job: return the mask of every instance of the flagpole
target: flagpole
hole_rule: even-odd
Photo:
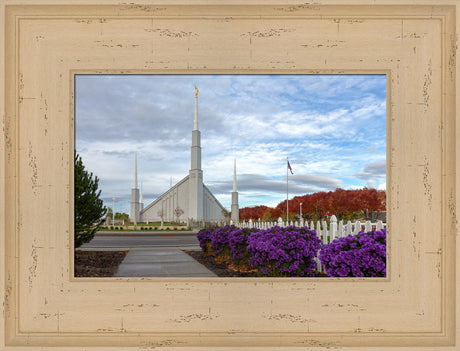
[[[288,157],[286,158],[287,160],[286,166],[287,178],[287,187],[286,185],[287,193],[287,209],[286,222],[288,223],[289,208],[288,203],[288,171],[289,173],[288,168]]]

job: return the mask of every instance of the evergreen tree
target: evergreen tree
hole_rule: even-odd
[[[98,191],[98,179],[96,175],[93,181],[93,174],[86,171],[80,156],[75,153],[75,164],[74,173],[75,193],[74,197],[75,201],[74,232],[75,247],[78,247],[92,240],[97,229],[104,221],[103,217],[107,210],[100,198],[101,190]]]

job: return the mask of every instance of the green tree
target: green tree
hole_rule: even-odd
[[[74,167],[75,189],[74,198],[75,202],[74,233],[75,247],[78,247],[92,240],[97,229],[104,221],[103,217],[107,211],[106,207],[103,206],[103,202],[100,198],[101,190],[98,191],[98,180],[97,176],[93,177],[93,173],[88,173],[85,169],[80,156],[75,153]]]
[[[127,220],[129,219],[129,215],[125,213],[116,212],[115,215],[115,219],[118,220]]]
[[[262,216],[263,221],[272,221],[272,215],[270,211],[271,210],[267,208],[264,212],[263,217]]]

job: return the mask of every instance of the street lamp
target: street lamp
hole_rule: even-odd
[[[112,220],[113,227],[115,224],[115,208],[114,210],[115,202],[115,198],[112,198],[113,202],[112,212],[112,216],[113,222]]]

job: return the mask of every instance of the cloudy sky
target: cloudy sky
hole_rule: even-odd
[[[115,211],[129,213],[135,151],[138,156],[138,178],[143,187],[144,207],[169,188],[171,179],[174,184],[186,176],[190,168],[191,132],[193,128],[195,96],[195,84],[199,89],[199,127],[201,134],[203,181],[225,207],[230,209],[233,178],[233,160],[236,159],[240,209],[245,206],[262,205],[274,206],[286,198],[286,160],[288,156],[294,175],[289,174],[289,197],[320,191],[368,187],[386,189],[386,79],[383,75],[88,75],[78,75],[75,82],[76,100],[76,148],[86,168],[98,176],[105,206],[112,206],[112,197],[116,198]]]

